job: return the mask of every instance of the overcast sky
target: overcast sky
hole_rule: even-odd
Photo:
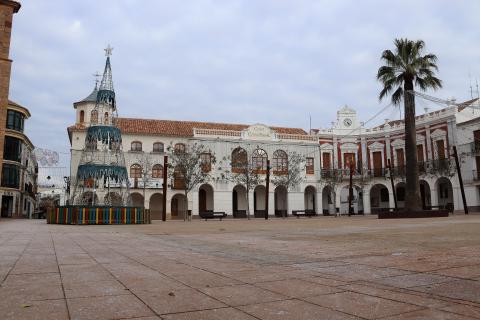
[[[376,113],[387,101],[379,103],[377,96],[381,85],[374,79],[380,63],[379,56],[384,49],[393,48],[393,39],[399,37],[425,40],[428,51],[438,55],[439,76],[444,82],[444,88],[433,94],[443,98],[454,96],[459,100],[470,99],[469,74],[480,79],[480,0],[385,1],[255,0],[185,0],[181,1],[137,0],[25,0],[19,13],[15,15],[11,51],[13,62],[10,98],[30,109],[32,115],[27,124],[27,133],[36,146],[64,152],[70,150],[66,128],[76,120],[72,103],[86,97],[94,87],[94,71],[103,71],[105,60],[103,48],[110,43],[114,48],[112,59],[113,76],[120,116],[129,117],[224,122],[299,127],[309,130],[309,114],[314,128],[330,126],[339,108],[346,104],[356,109],[362,121]],[[378,120],[398,118],[398,113],[390,110]]]

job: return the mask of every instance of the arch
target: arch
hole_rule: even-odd
[[[420,180],[420,192],[422,204],[422,208],[425,210],[426,209],[431,209],[432,204],[431,201],[431,190],[428,182],[424,180]]]
[[[151,219],[155,220],[159,220],[162,218],[163,206],[163,194],[161,193],[155,193],[151,195],[149,202],[149,206],[151,217]]]
[[[252,167],[256,169],[259,173],[266,173],[268,156],[265,150],[258,148],[257,149],[253,151],[251,161],[252,159]]]
[[[187,199],[184,194],[177,193],[172,197],[171,202],[171,219],[175,220],[176,219],[185,219],[186,217],[185,215],[188,209]]]
[[[110,192],[106,194],[104,198],[104,203],[105,205],[120,206],[123,204],[122,198],[120,194],[116,192]]]
[[[138,141],[135,141],[131,142],[131,151],[142,151],[142,142]]]
[[[238,147],[232,151],[231,156],[231,160],[232,172],[237,173],[239,173],[247,167],[248,163],[248,159],[246,150],[240,147]]]
[[[277,186],[274,191],[274,204],[275,216],[282,217],[286,217],[288,214],[288,192],[286,187],[284,186]]]
[[[96,110],[92,110],[91,113],[91,117],[90,122],[94,124],[96,124],[98,121],[98,111]]]
[[[372,214],[376,214],[380,211],[389,209],[389,192],[388,187],[381,183],[373,185],[370,189],[370,202],[371,210]]]
[[[450,209],[453,213],[454,204],[453,191],[453,187],[451,182],[448,178],[444,177],[440,177],[436,182],[435,184],[437,193],[438,205],[441,208]]]
[[[282,150],[278,149],[280,150],[276,150],[273,154],[273,158],[272,163],[273,174],[286,174],[288,171],[288,156],[286,152]]]
[[[266,198],[265,196],[266,190],[265,186],[261,185],[259,185],[255,187],[254,192],[254,217],[262,218],[266,216],[264,215],[267,214],[266,209]]]
[[[363,213],[363,199],[361,189],[359,186],[353,185],[352,189],[352,193],[353,199],[352,197],[351,205],[353,210],[352,214],[358,214]],[[348,209],[349,205],[349,194],[350,192],[348,184],[347,186],[343,186],[340,190],[340,206],[339,211],[343,214],[347,214],[349,213]]]
[[[142,172],[142,167],[138,164],[132,164],[130,168],[130,177],[133,178],[141,178]]]
[[[154,164],[152,168],[152,178],[162,178],[163,176],[163,166],[160,164]]]
[[[156,153],[163,153],[164,151],[164,144],[161,142],[157,142],[153,143],[153,152]]]
[[[85,114],[84,110],[81,110],[79,116],[79,121],[80,123],[84,123],[85,119]]]
[[[304,207],[305,211],[313,212],[317,213],[317,201],[316,188],[310,185],[305,188],[304,193]]]
[[[132,206],[137,207],[144,207],[144,200],[143,196],[139,193],[137,192],[131,193],[131,198]]]
[[[237,185],[233,188],[232,193],[232,214],[234,218],[245,217],[246,217],[248,205],[247,198],[247,193],[245,187],[241,185]]]
[[[213,212],[214,210],[214,191],[212,186],[208,184],[204,184],[200,186],[198,195],[199,199],[198,198],[199,202],[198,204],[199,208],[199,212]]]
[[[178,143],[176,144],[175,144],[174,148],[174,152],[177,153],[185,153],[186,151],[186,147],[184,143]]]
[[[322,202],[323,214],[326,215],[330,215],[335,214],[336,209],[335,211],[336,205],[334,199],[333,189],[329,186],[325,186],[322,190]]]
[[[98,205],[99,203],[97,194],[95,194],[91,191],[86,191],[88,192],[84,192],[81,197],[81,203],[84,205],[90,206],[94,205]]]
[[[404,208],[405,206],[405,198],[406,186],[405,182],[400,182],[396,184],[395,189],[397,201],[397,204],[398,208]]]

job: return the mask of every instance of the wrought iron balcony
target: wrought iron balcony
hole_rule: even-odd
[[[385,177],[387,172],[387,168],[374,168],[372,169],[368,169],[368,171],[367,175],[370,177]]]
[[[321,177],[324,179],[331,179],[335,178],[339,180],[348,179],[349,179],[350,173],[350,169],[346,168],[344,169],[322,169],[321,172]],[[357,168],[353,170],[352,174],[352,178],[354,179],[358,179],[362,177],[363,177],[362,171],[361,168]]]

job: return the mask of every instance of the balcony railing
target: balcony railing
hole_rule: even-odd
[[[385,168],[374,168],[372,169],[368,169],[367,174],[370,177],[385,177],[386,175],[387,169]]]

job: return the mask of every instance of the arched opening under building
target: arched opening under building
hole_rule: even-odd
[[[352,196],[351,207],[353,211],[352,214],[363,214],[363,199],[361,189],[359,186],[353,185],[352,188]],[[344,186],[340,192],[340,214],[349,214],[349,186]]]
[[[117,206],[121,206],[123,203],[122,198],[119,193],[115,192],[109,192],[104,198],[104,204],[106,205]]]
[[[436,182],[436,189],[438,193],[438,206],[443,209],[447,209],[452,211],[453,213],[454,206],[453,191],[453,187],[451,182],[448,178],[444,177],[440,177]]]
[[[247,207],[248,205],[246,197],[246,191],[245,187],[241,185],[238,185],[233,188],[232,195],[232,214],[234,218],[242,218],[246,217],[247,213]]]
[[[287,190],[285,186],[278,186],[275,188],[274,195],[274,202],[275,216],[280,217],[287,217],[288,213],[288,194]]]
[[[266,190],[265,186],[261,185],[255,187],[254,192],[254,217],[257,218],[264,218],[266,213],[266,199],[265,194]]]
[[[162,219],[163,207],[163,194],[161,193],[155,193],[150,197],[149,206],[151,218],[153,220],[158,220]]]
[[[316,213],[317,204],[316,193],[316,188],[312,186],[307,186],[304,191],[304,210],[312,213]]]
[[[143,207],[144,205],[144,200],[143,196],[139,193],[135,192],[136,193],[131,193],[131,198],[132,206],[137,207]]]
[[[370,192],[370,197],[371,213],[373,214],[377,214],[377,213],[388,209],[389,207],[389,193],[388,189],[385,185],[381,184],[376,184],[371,187]]]
[[[322,202],[323,214],[326,215],[331,215],[335,214],[336,209],[335,208],[335,204],[334,197],[331,186],[325,186],[322,190]]]
[[[212,186],[208,184],[203,184],[205,185],[200,186],[198,194],[199,200],[198,204],[199,208],[198,207],[199,212],[213,212],[214,210],[214,191]]]
[[[176,194],[172,197],[171,202],[171,219],[175,220],[176,219],[183,219],[186,217],[187,205],[188,205],[184,194]]]
[[[426,209],[431,209],[432,204],[431,203],[431,195],[429,183],[424,180],[420,180],[420,191],[422,204],[422,208],[425,210]]]
[[[405,200],[406,184],[403,182],[399,182],[395,187],[397,202],[398,209],[399,208],[404,208],[405,206]]]

